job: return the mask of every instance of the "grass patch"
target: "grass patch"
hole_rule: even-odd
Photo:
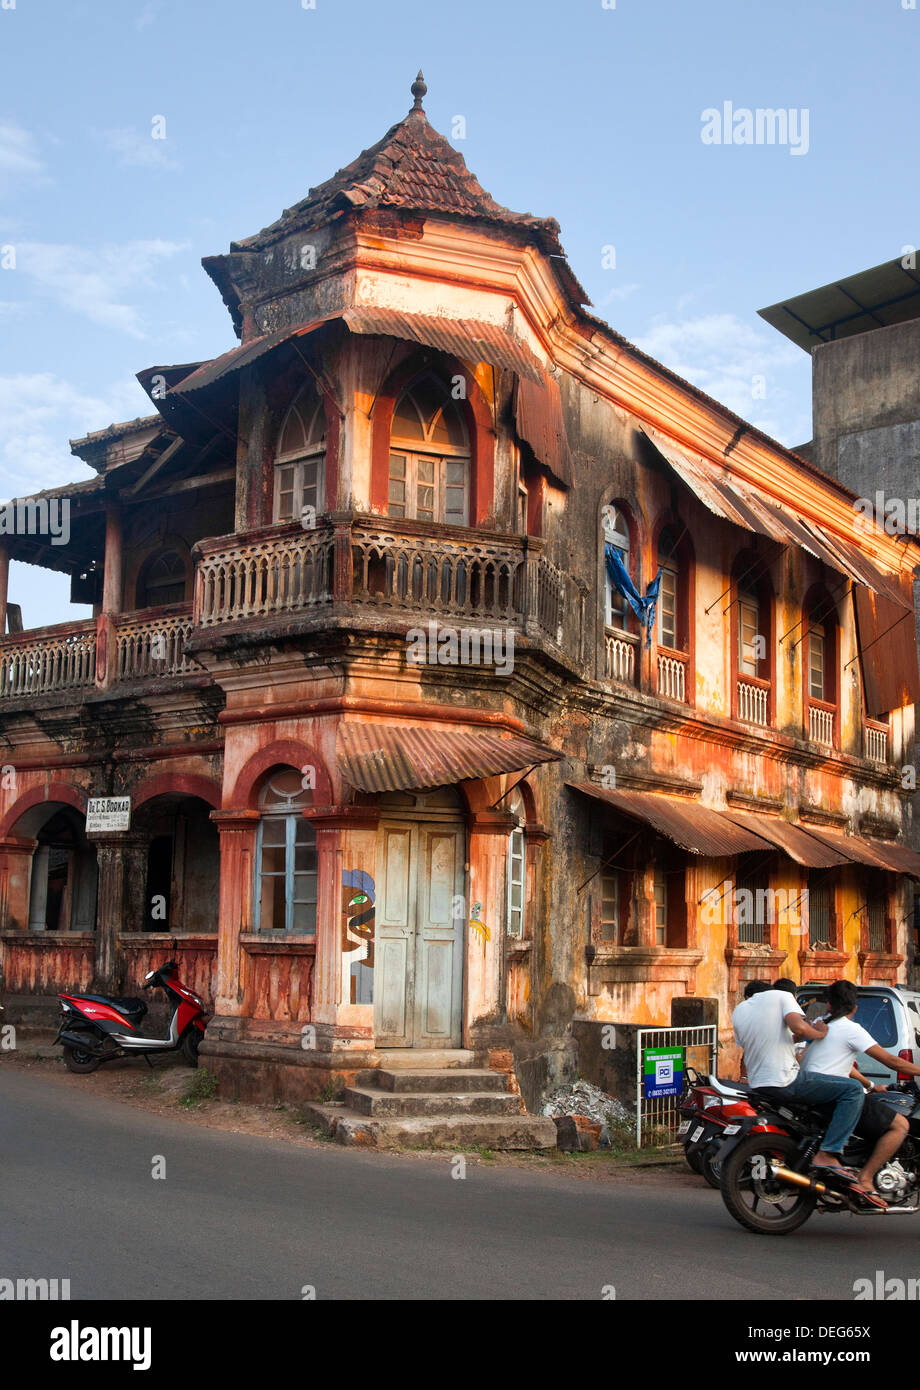
[[[203,1102],[212,1101],[217,1098],[218,1081],[216,1076],[205,1068],[199,1068],[190,1079],[183,1094],[178,1103],[185,1108],[190,1108]]]

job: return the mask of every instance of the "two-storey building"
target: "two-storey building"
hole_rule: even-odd
[[[412,110],[377,143],[267,228],[203,263],[225,300],[240,342],[218,359],[139,372],[156,413],[75,442],[94,479],[27,500],[35,523],[3,537],[0,596],[5,613],[8,557],[65,570],[93,619],[4,635],[0,649],[0,947],[6,992],[27,997],[90,984],[131,993],[150,964],[173,954],[215,1007],[204,1050],[223,1084],[246,1096],[311,1096],[400,1050],[511,1054],[527,1101],[578,1066],[576,1024],[669,1023],[673,999],[717,1000],[722,1024],[749,978],[904,978],[906,878],[920,863],[900,842],[906,813],[899,768],[910,759],[918,670],[888,629],[912,618],[913,545],[855,525],[852,493],[636,349],[589,312],[552,221],[510,212],[492,199],[425,117],[419,80]],[[86,835],[88,797],[131,796],[130,830]],[[53,544],[41,519],[69,501],[68,544]]]

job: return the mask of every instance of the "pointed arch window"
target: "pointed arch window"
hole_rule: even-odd
[[[141,571],[137,587],[137,609],[184,603],[186,599],[187,573],[185,561],[177,550],[169,549],[158,552],[146,561]]]
[[[604,544],[614,545],[626,571],[632,575],[630,526],[627,515],[623,509],[615,505],[604,508]],[[605,626],[625,632],[629,627],[629,616],[631,611],[624,595],[614,586],[608,573],[605,584]]]
[[[839,693],[837,673],[838,659],[838,626],[836,605],[826,590],[822,589],[812,593],[805,601],[805,626],[803,671],[804,701],[807,713],[807,734],[810,742],[826,747],[837,747],[839,735],[838,703]]]
[[[387,503],[387,511],[390,516],[463,526],[468,525],[471,457],[469,436],[462,413],[446,384],[429,373],[403,392],[395,408],[391,427]]]
[[[305,508],[312,508],[314,517],[322,513],[325,503],[326,422],[323,402],[309,385],[299,395],[288,412],[280,434],[275,460],[273,518],[275,522],[302,521]]]
[[[317,879],[318,866],[315,830],[302,814],[304,808],[312,804],[312,792],[303,790],[301,773],[292,768],[281,768],[268,778],[260,796],[260,819],[257,834],[253,923],[256,931],[278,930],[314,936],[316,928]]]

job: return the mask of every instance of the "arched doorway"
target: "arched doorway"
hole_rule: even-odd
[[[18,823],[13,833],[20,836],[34,835],[36,843],[31,866],[28,922],[29,930],[61,932],[95,930],[98,873],[95,846],[85,838],[85,817],[73,807],[57,803],[43,803],[32,808]]]
[[[374,1034],[377,1047],[451,1048],[460,1046],[466,909],[465,893],[466,827],[462,800],[455,787],[415,792],[395,792],[381,796],[377,854],[374,960]]]
[[[143,923],[129,929],[165,933],[211,934],[216,931],[219,894],[219,835],[210,817],[211,806],[200,797],[166,793],[151,798],[137,807],[132,830],[148,839],[144,861],[145,882]]]

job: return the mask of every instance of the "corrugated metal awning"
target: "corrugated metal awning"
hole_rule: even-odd
[[[573,485],[572,463],[562,408],[559,386],[555,379],[544,373],[540,384],[519,374],[515,395],[515,426],[518,436],[529,445],[538,461],[544,465],[558,482],[567,488]]]
[[[920,701],[920,672],[918,668],[915,617],[912,605],[908,611],[892,602],[887,596],[873,593],[860,585],[855,592],[860,661],[862,671],[866,708],[870,716],[886,718],[889,712]],[[913,597],[910,586],[904,585],[903,604]]]
[[[886,597],[903,608],[905,602],[899,580],[880,571],[855,545],[831,533],[821,525],[797,515],[788,506],[764,497],[709,460],[691,455],[647,425],[641,425],[641,429],[672,470],[710,512],[749,531],[766,536],[782,544],[803,548],[834,570]]]
[[[809,868],[828,868],[842,865],[850,862],[844,854],[806,833],[804,829],[781,819],[761,814],[729,810],[721,814],[741,826],[769,841],[796,863]]]
[[[447,785],[464,780],[484,778],[560,759],[562,754],[537,741],[518,735],[489,730],[473,730],[418,725],[384,725],[372,723],[342,722],[337,731],[336,760],[343,778],[356,789],[367,792],[380,792]]]
[[[906,875],[920,880],[920,855],[903,845],[862,836],[847,835],[831,828],[808,825],[801,828],[809,835],[829,847],[838,851],[853,863]]]
[[[169,394],[184,395],[211,385],[228,374],[239,370],[286,342],[309,335],[326,324],[340,321],[354,334],[387,336],[413,341],[460,358],[510,369],[529,381],[543,385],[544,374],[536,358],[527,346],[496,326],[481,321],[438,318],[383,308],[357,306],[257,337],[206,363],[171,388]]]
[[[723,857],[751,851],[762,851],[773,848],[763,839],[716,811],[683,798],[648,792],[604,788],[592,782],[566,783],[570,788],[648,825],[688,852],[709,857]]]

